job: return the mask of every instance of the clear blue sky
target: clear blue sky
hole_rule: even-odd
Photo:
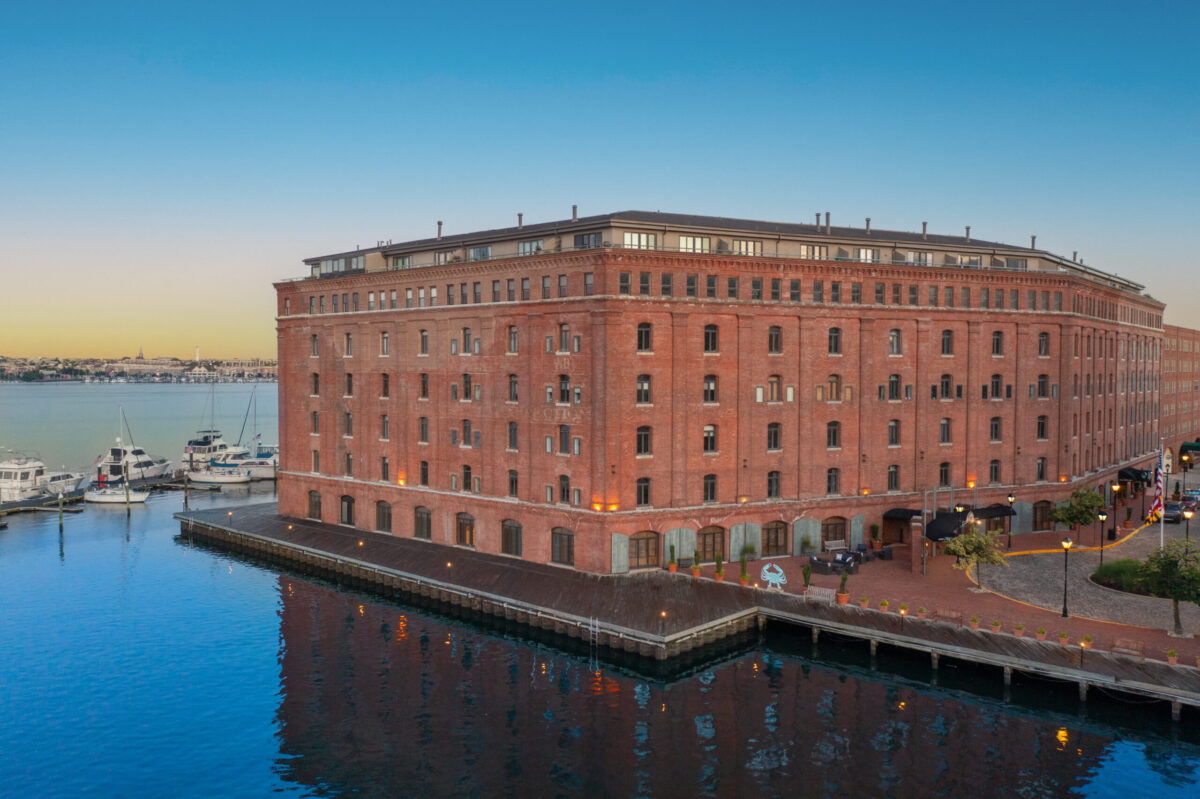
[[[835,222],[893,228],[958,233],[969,223],[974,236],[1023,244],[1036,232],[1039,245],[1137,280],[1168,305],[1167,322],[1200,327],[1200,291],[1193,262],[1200,243],[1200,101],[1197,4],[1018,3],[608,4],[193,3],[8,2],[0,4],[0,291],[0,355],[65,351],[60,332],[85,319],[94,333],[78,350],[153,355],[257,355],[273,349],[272,279],[302,275],[302,257],[432,234],[438,218],[453,232],[548,219],[631,208],[804,221],[828,209]],[[136,329],[102,328],[101,313],[123,305],[146,319]],[[44,338],[23,329],[44,324]]]

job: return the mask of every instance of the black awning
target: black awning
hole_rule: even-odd
[[[1145,472],[1142,470],[1126,467],[1121,469],[1118,474],[1118,480],[1123,481],[1143,481]]]
[[[922,515],[922,511],[913,509],[903,508],[893,508],[884,512],[883,517],[885,519],[907,521]]]
[[[976,509],[973,512],[975,519],[987,519],[1014,516],[1015,512],[1009,505],[1001,503],[995,503],[984,507]]]
[[[926,525],[925,536],[928,540],[939,541],[946,540],[956,537],[961,532],[962,524],[967,514],[959,514],[952,512],[942,512],[937,515]]]

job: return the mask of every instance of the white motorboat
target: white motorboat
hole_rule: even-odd
[[[127,475],[131,479],[140,479],[162,477],[171,471],[171,462],[164,458],[152,458],[139,447],[123,445],[121,438],[116,438],[116,446],[109,448],[108,452],[98,457],[94,465],[98,476],[106,480],[119,479]]]
[[[0,462],[0,502],[18,501],[45,497],[53,497],[60,493],[67,494],[77,489],[87,481],[86,474],[67,472],[49,472],[43,461],[31,454],[14,453]]]
[[[217,472],[229,470],[240,471],[248,471],[251,481],[270,480],[275,480],[278,463],[278,455],[273,455],[266,457],[249,457],[244,459],[223,461],[210,461],[209,472]]]
[[[246,484],[250,482],[251,478],[249,470],[238,467],[226,467],[217,469],[191,470],[186,473],[186,477],[190,482],[198,484]]]
[[[84,501],[91,503],[113,504],[134,503],[144,503],[149,495],[149,491],[127,490],[124,484],[107,482],[103,484],[89,487],[84,494]]]
[[[207,469],[211,460],[239,459],[249,457],[250,452],[247,448],[225,442],[220,431],[215,429],[197,431],[197,437],[188,441],[181,460],[185,469],[196,471]]]

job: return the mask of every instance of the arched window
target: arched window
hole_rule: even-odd
[[[552,548],[551,559],[553,563],[574,566],[574,535],[571,530],[560,527],[554,527],[551,532],[551,542]]]
[[[837,468],[829,468],[827,471],[827,482],[826,491],[827,495],[838,495],[840,492],[840,470]]]
[[[647,374],[642,374],[637,376],[636,385],[636,402],[640,404],[647,404],[651,402],[651,377]]]
[[[419,330],[419,354],[423,355],[427,355],[429,351],[428,343],[429,339],[427,330]]]
[[[887,476],[887,491],[899,491],[899,465],[888,465]]]
[[[717,502],[717,476],[714,474],[707,474],[703,476],[703,502]]]
[[[836,374],[831,374],[828,378],[827,383],[828,401],[840,401],[842,398],[842,383],[840,375]]]
[[[767,473],[767,498],[780,498],[780,488],[781,472],[772,470]]]
[[[633,569],[658,567],[659,563],[659,534],[652,531],[642,531],[631,536],[629,540],[628,559],[629,568]]]
[[[718,378],[714,375],[705,375],[703,382],[703,401],[706,403],[714,403],[718,402]]]
[[[900,400],[900,376],[897,374],[892,374],[888,376],[887,393],[887,400]]]
[[[376,530],[383,532],[391,532],[392,528],[392,507],[390,503],[383,501],[376,501]]]
[[[887,439],[888,446],[900,446],[900,420],[896,419],[888,420],[887,435]]]
[[[1049,333],[1045,332],[1038,333],[1038,356],[1050,356],[1050,340]]]
[[[639,426],[636,431],[636,455],[648,455],[652,453],[651,427],[647,426]]]
[[[889,355],[898,355],[902,354],[902,346],[901,331],[898,329],[890,329],[888,339],[888,347]]]
[[[992,334],[992,355],[999,356],[1004,354],[1004,337],[1002,331],[994,331]]]
[[[706,526],[697,532],[695,561],[700,562],[713,562],[718,555],[725,559],[725,531],[723,527],[717,526]]]
[[[788,526],[784,521],[774,521],[763,524],[762,533],[762,555],[767,556],[778,556],[790,554]]]
[[[651,480],[647,477],[637,478],[636,484],[635,503],[636,507],[648,507],[652,505],[651,496]]]
[[[308,510],[307,514],[308,518],[320,520],[322,515],[321,502],[321,494],[317,491],[308,491]]]
[[[821,533],[822,541],[829,542],[846,542],[846,518],[834,516],[824,520],[821,525]]]
[[[636,345],[638,352],[648,352],[652,351],[652,342],[651,337],[652,327],[650,323],[644,322],[638,324],[637,329]]]
[[[952,376],[948,374],[942,374],[939,381],[939,393],[941,398],[948,399],[952,397]]]
[[[522,553],[522,527],[520,523],[514,520],[508,519],[502,521],[501,530],[501,553],[520,557]]]
[[[427,540],[431,539],[431,512],[429,508],[418,506],[414,510],[414,538]]]
[[[704,352],[709,353],[715,353],[719,351],[718,329],[717,325],[710,324],[704,327],[704,338],[703,340]]]
[[[833,355],[842,353],[841,327],[832,327],[828,329],[828,353]]]
[[[952,423],[950,418],[941,418],[939,425],[939,443],[944,444],[948,444],[952,443]]]
[[[940,487],[949,487],[951,483],[951,475],[950,477],[951,466],[949,462],[940,462],[939,467],[938,478]]]
[[[508,353],[518,353],[518,328],[511,324],[508,328]]]
[[[827,423],[827,448],[841,448],[840,427],[840,423],[836,421]]]
[[[779,451],[781,448],[781,431],[782,427],[781,423],[776,422],[772,422],[767,424],[767,451]]]
[[[347,495],[342,495],[340,499],[340,523],[346,525],[354,525],[354,497]]]
[[[1049,396],[1049,376],[1046,374],[1039,374],[1037,378],[1037,386],[1036,390],[1038,398],[1045,398]]]
[[[474,547],[475,543],[475,521],[472,515],[465,513],[458,513],[456,516],[456,544],[463,546]]]
[[[767,387],[767,402],[777,402],[781,401],[781,379],[780,375],[775,374],[768,376]]]
[[[508,402],[517,402],[519,398],[519,386],[518,377],[515,373],[508,375]]]
[[[1053,526],[1050,520],[1050,512],[1053,506],[1051,502],[1045,500],[1034,503],[1032,517],[1032,530],[1039,531],[1051,530]]]
[[[782,332],[780,327],[776,326],[770,326],[768,332],[768,353],[773,354],[777,354],[782,352]]]
[[[999,374],[993,374],[990,379],[989,392],[991,399],[1000,399],[1003,395],[1003,389],[1002,376]]]
[[[949,329],[944,329],[941,333],[941,354],[946,355],[953,355],[953,331]]]
[[[1001,417],[991,417],[989,424],[989,440],[992,442],[997,442],[1001,441]]]

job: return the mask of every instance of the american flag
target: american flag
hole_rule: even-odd
[[[1159,461],[1156,467],[1155,478],[1155,495],[1154,500],[1149,511],[1148,517],[1154,520],[1158,520],[1162,517],[1164,510],[1164,482],[1163,455],[1160,449],[1160,456]]]

